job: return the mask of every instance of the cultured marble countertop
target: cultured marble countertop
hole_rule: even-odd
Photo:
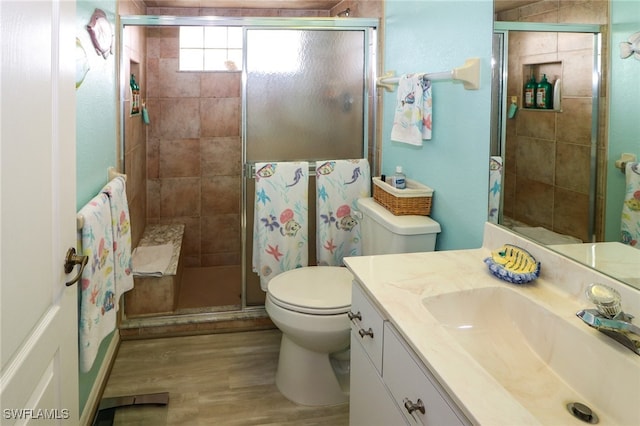
[[[386,318],[395,326],[425,365],[436,377],[467,416],[474,424],[498,425],[572,424],[562,403],[553,408],[543,407],[540,411],[549,411],[545,420],[536,417],[475,361],[430,313],[422,303],[422,298],[454,291],[484,287],[506,286],[526,294],[533,300],[575,323],[577,332],[595,333],[575,316],[576,312],[589,306],[583,291],[590,282],[596,281],[612,284],[608,278],[546,249],[487,224],[485,228],[485,241],[481,249],[405,254],[353,257],[345,259],[345,263]],[[516,285],[502,281],[490,274],[483,260],[490,255],[491,250],[500,247],[505,243],[518,244],[534,255],[542,264],[540,277],[531,284]],[[532,380],[528,404],[534,404],[540,393],[548,393],[549,389],[540,389]],[[640,299],[637,292],[630,293],[622,287],[623,297],[632,298],[635,306]],[[637,356],[629,350],[629,357]],[[601,419],[601,424],[606,424],[606,419]]]

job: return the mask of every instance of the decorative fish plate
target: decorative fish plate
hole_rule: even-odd
[[[524,284],[534,280],[539,276],[540,270],[540,263],[532,255],[522,248],[510,244],[506,244],[499,249],[492,251],[491,257],[487,257],[484,261],[488,266],[490,272],[495,276],[505,281],[516,284]]]

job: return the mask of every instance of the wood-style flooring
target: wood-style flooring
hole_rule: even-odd
[[[278,329],[268,330],[142,340],[131,340],[122,342],[103,396],[110,397],[148,393],[169,392],[169,404],[165,406],[134,406],[117,409],[113,424],[117,426],[204,425],[234,426],[263,425],[307,425],[348,426],[348,404],[326,407],[308,407],[294,404],[281,395],[275,385],[275,378],[281,334]]]

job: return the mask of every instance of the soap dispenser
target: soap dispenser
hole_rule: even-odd
[[[392,177],[393,186],[398,189],[405,189],[406,187],[406,176],[404,175],[402,166],[396,166],[395,173]]]

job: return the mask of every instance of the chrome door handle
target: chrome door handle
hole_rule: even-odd
[[[86,266],[88,262],[88,256],[84,255],[77,255],[74,247],[68,249],[65,260],[64,266],[64,270],[67,275],[74,269],[75,265],[81,265],[80,269],[75,277],[70,281],[66,282],[66,286],[70,286],[74,284],[79,281]]]

